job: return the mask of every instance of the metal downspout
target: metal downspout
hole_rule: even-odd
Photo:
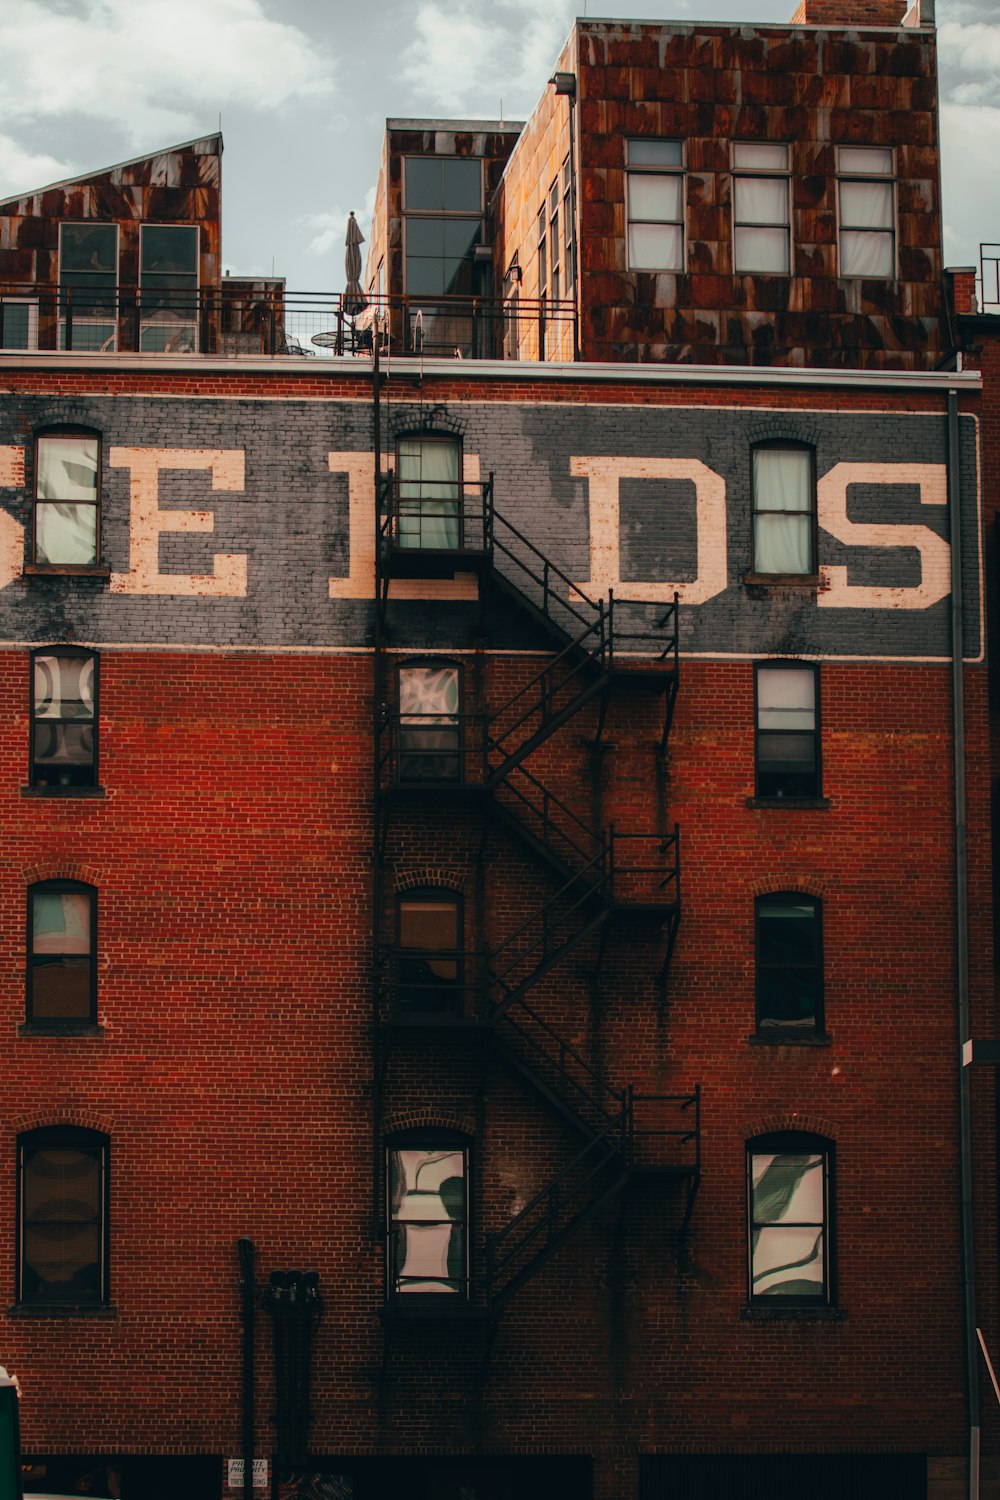
[[[960,1180],[961,1192],[961,1239],[965,1349],[969,1423],[969,1455],[968,1500],[979,1500],[980,1422],[972,1187],[971,1070],[963,1064],[963,1047],[970,1035],[967,819],[965,761],[966,757],[963,665],[964,647],[958,415],[958,392],[948,390],[947,419],[947,455],[951,582],[951,659],[955,875],[956,969],[958,1039]]]
[[[243,1335],[242,1360],[242,1419],[243,1435],[242,1442],[244,1467],[243,1480],[243,1493],[246,1500],[252,1500],[254,1445],[254,1315],[255,1309],[254,1246],[250,1238],[242,1237],[237,1240],[240,1271]]]

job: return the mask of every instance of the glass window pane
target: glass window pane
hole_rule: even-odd
[[[60,238],[60,271],[83,272],[115,279],[117,275],[117,229],[115,225],[62,224]]]
[[[840,237],[840,274],[844,276],[893,277],[895,273],[895,262],[894,237],[892,233],[865,232],[842,230]]]
[[[628,182],[629,215],[632,220],[649,220],[677,222],[682,218],[683,207],[682,203],[683,177],[679,175],[648,175],[630,175]]]
[[[813,905],[788,900],[778,901],[768,900],[759,904],[759,961],[763,964],[808,964],[815,961],[817,946],[817,911]]]
[[[37,563],[77,565],[89,565],[97,562],[97,507],[93,505],[70,505],[44,503],[35,506],[35,555]]]
[[[415,218],[406,219],[406,243],[408,256],[442,256],[445,247],[444,228],[446,220],[439,218]]]
[[[443,207],[443,190],[441,164],[440,160],[432,157],[406,157],[404,172],[405,208],[433,210]]]
[[[444,227],[444,252],[447,257],[464,257],[470,254],[479,237],[480,227],[480,219],[460,219],[442,220]]]
[[[891,176],[893,172],[893,152],[891,148],[857,147],[839,147],[837,156],[838,170],[843,173],[854,173],[887,175]]]
[[[92,719],[94,711],[94,658],[90,656],[75,656],[39,655],[34,658],[34,709],[36,718],[79,719]]]
[[[733,144],[734,164],[735,168],[766,170],[786,170],[788,166],[788,145],[773,143],[752,143],[742,142]]]
[[[0,348],[11,349],[27,349],[35,346],[35,305],[24,301],[12,301],[0,298]]]
[[[849,229],[891,230],[893,226],[893,196],[891,183],[863,182],[840,182],[840,211],[842,228]]]
[[[678,167],[682,166],[682,143],[677,140],[658,140],[630,139],[627,144],[628,160],[629,165]]]
[[[760,728],[813,728],[815,723],[815,674],[811,668],[779,668],[760,668],[757,677],[758,720]]]
[[[424,900],[405,900],[400,903],[400,943],[406,947],[428,949],[457,949],[459,940],[457,904],[452,902]]]
[[[92,1012],[92,989],[90,958],[55,958],[39,960],[33,964],[31,986],[31,1021],[59,1020],[90,1020]]]
[[[53,724],[41,723],[35,725],[34,759],[37,766],[57,772],[60,767],[92,766],[94,753],[94,735],[92,726],[85,724]],[[67,781],[71,783],[73,778],[69,777]]]
[[[789,198],[787,181],[783,179],[759,178],[737,178],[735,182],[735,216],[737,224],[784,225],[788,223]]]
[[[812,468],[811,455],[806,449],[754,448],[752,461],[753,471],[754,507],[756,511],[791,511],[812,512]]]
[[[98,1151],[79,1148],[53,1146],[29,1149],[26,1155],[25,1210],[27,1217],[34,1221],[54,1220],[82,1222],[98,1217],[100,1197],[100,1164]]]
[[[786,1296],[823,1298],[825,1294],[823,1231],[821,1227],[797,1227],[763,1228],[755,1232],[752,1272],[754,1296]]]
[[[149,273],[181,275],[187,278],[198,276],[198,250],[199,230],[193,226],[143,226],[141,233],[141,268],[144,281]]]
[[[445,266],[442,259],[414,257],[407,254],[405,266],[405,288],[408,293],[420,296],[442,296],[446,290],[445,275]]]
[[[762,774],[785,772],[791,777],[813,772],[815,768],[815,736],[811,733],[803,734],[766,732],[761,734],[758,747],[758,768]]]
[[[735,265],[738,273],[787,274],[789,270],[789,245],[787,228],[737,228],[735,232]]]
[[[780,575],[810,575],[811,569],[812,518],[807,516],[770,514],[764,513],[754,517],[754,562],[757,573]]]
[[[442,160],[443,192],[443,207],[450,211],[480,210],[482,206],[482,168],[479,158],[446,158]]]
[[[35,892],[32,898],[32,918],[33,952],[37,954],[90,954],[91,899],[85,892]]]
[[[660,225],[630,224],[629,229],[629,267],[634,270],[682,270],[683,231],[680,225]]]
[[[752,1213],[755,1224],[784,1221],[820,1224],[824,1213],[822,1173],[823,1156],[815,1153],[755,1153],[752,1158]]]
[[[40,499],[80,500],[96,501],[99,442],[98,438],[67,436],[55,438],[39,438],[37,445],[37,494]]]

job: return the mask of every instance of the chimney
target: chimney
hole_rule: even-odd
[[[945,269],[945,276],[950,280],[952,311],[955,315],[978,313],[979,309],[976,294],[977,268],[973,267],[950,267]]]
[[[840,28],[869,27],[896,28],[902,26],[904,13],[908,7],[908,0],[801,0],[791,20],[793,24]],[[927,6],[927,0],[917,0],[917,4]]]

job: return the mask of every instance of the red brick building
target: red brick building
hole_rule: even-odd
[[[283,1496],[513,1497],[920,1496],[990,1493],[996,1428],[974,1330],[997,1343],[992,1075],[961,1068],[960,1040],[995,1037],[986,519],[996,501],[995,395],[960,272],[948,307],[942,289],[933,27],[889,4],[767,28],[579,22],[529,124],[390,121],[365,282],[371,306],[317,331],[322,357],[305,358],[307,313],[280,284],[233,293],[218,280],[218,210],[187,179],[217,173],[221,142],[194,144],[0,207],[0,683],[4,818],[0,846],[0,1006],[7,1023],[2,1360],[19,1375],[27,1490],[220,1497],[238,1487],[228,1459],[265,1459],[264,1484]],[[80,246],[94,243],[124,248],[88,271]],[[162,175],[192,190],[159,200]]]

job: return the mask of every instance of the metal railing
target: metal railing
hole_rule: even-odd
[[[14,281],[0,282],[0,351],[21,349],[226,356],[287,356],[314,359],[373,354],[376,343],[383,357],[398,355],[509,360],[573,360],[576,303],[474,296],[395,296],[370,299],[361,311],[341,293],[288,291],[279,280],[227,277],[219,286],[148,290],[120,287],[78,287]]]

